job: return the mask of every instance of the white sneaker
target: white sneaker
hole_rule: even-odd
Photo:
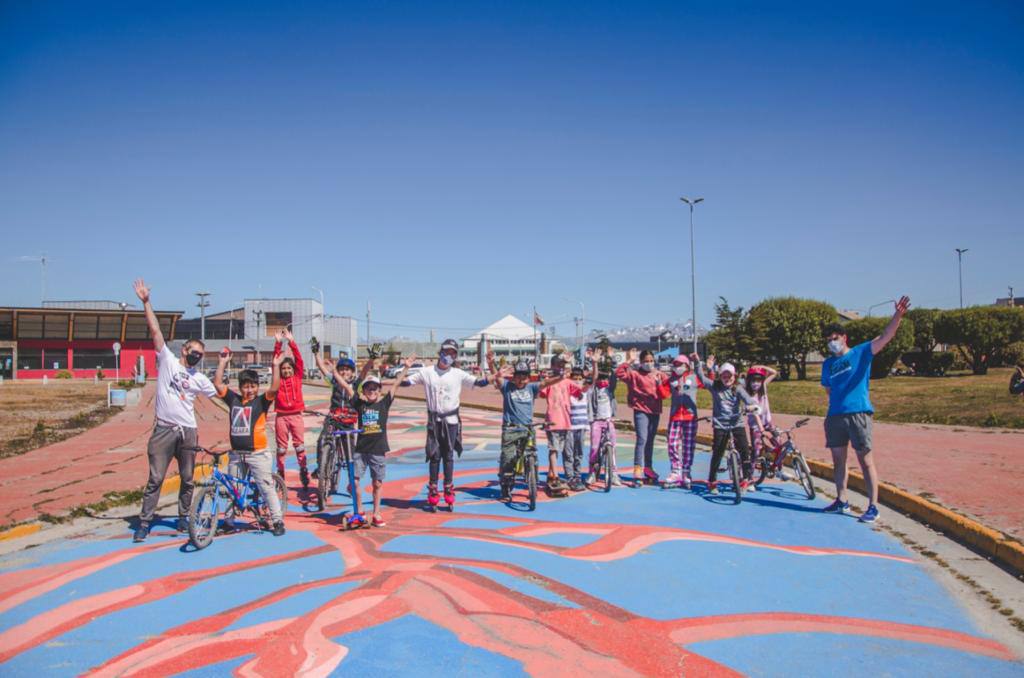
[[[613,473],[612,480],[612,487],[620,487],[624,486],[624,484],[620,477],[618,473]]]

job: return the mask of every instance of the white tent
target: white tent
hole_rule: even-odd
[[[465,338],[465,342],[477,342],[484,334],[490,341],[501,340],[509,340],[532,339],[534,335],[534,328],[513,315],[509,314],[489,326]]]

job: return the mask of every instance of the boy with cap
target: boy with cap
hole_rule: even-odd
[[[461,391],[465,387],[473,388],[487,385],[488,381],[486,375],[478,378],[454,365],[458,356],[458,344],[452,339],[447,339],[441,344],[436,365],[420,368],[410,373],[402,385],[423,384],[428,414],[425,452],[429,467],[428,502],[431,509],[436,509],[440,499],[437,487],[440,469],[443,463],[444,475],[444,501],[451,511],[455,505],[454,482],[454,457],[462,453],[462,430],[459,412]]]

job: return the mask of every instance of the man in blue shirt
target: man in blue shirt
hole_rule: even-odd
[[[878,518],[877,499],[877,474],[873,459],[871,434],[873,409],[869,395],[869,381],[873,356],[877,354],[891,341],[910,305],[909,297],[903,295],[896,304],[893,317],[880,335],[872,340],[853,347],[848,347],[846,330],[840,324],[829,325],[824,333],[833,356],[825,360],[822,367],[821,383],[829,397],[829,408],[824,422],[826,443],[832,452],[837,499],[823,510],[832,513],[847,513],[850,505],[846,500],[847,482],[847,452],[849,444],[854,448],[864,477],[870,502],[868,509],[860,517],[861,522],[873,522]]]

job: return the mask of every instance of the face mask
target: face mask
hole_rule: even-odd
[[[828,341],[828,348],[833,354],[838,355],[843,351],[844,345],[842,341],[838,339]]]
[[[750,382],[750,390],[754,392],[759,392],[762,384],[760,381]]]
[[[673,368],[674,373],[679,376],[683,376],[687,371],[687,367],[679,365]]]
[[[441,354],[439,359],[439,363],[441,367],[446,369],[452,366],[455,362],[455,358],[447,354]]]
[[[203,355],[201,352],[195,351],[188,352],[185,357],[185,360],[188,366],[193,367],[200,363],[202,359]]]
[[[650,363],[641,363],[640,368],[641,371],[646,373],[652,371],[654,367],[654,365]]]

